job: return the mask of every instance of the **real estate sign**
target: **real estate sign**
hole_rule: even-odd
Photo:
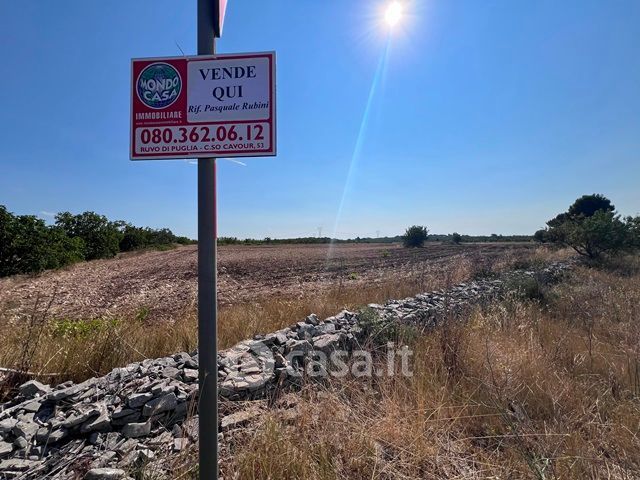
[[[275,52],[261,53],[184,57],[132,59],[131,130],[131,160],[207,157],[270,156],[276,155],[275,72]]]

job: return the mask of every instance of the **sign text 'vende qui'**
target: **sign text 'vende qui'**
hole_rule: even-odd
[[[276,154],[275,85],[275,52],[262,53],[168,58],[132,60],[132,91],[131,158],[135,160],[204,157],[269,156]]]

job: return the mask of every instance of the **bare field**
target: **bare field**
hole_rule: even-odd
[[[393,279],[414,278],[422,271],[437,271],[439,264],[458,256],[480,258],[484,261],[493,261],[506,254],[516,257],[535,248],[532,244],[478,244],[458,245],[431,243],[420,249],[406,249],[394,244],[340,244],[331,247],[327,245],[226,246],[219,247],[219,300],[222,307],[279,298],[297,299],[330,288],[343,285],[354,287],[375,284]],[[49,315],[56,318],[88,318],[126,316],[142,311],[147,319],[161,320],[172,319],[194,310],[197,290],[197,246],[187,246],[168,251],[152,251],[121,255],[114,259],[81,263],[62,270],[46,272],[36,277],[20,276],[0,280],[0,315],[7,319],[16,318],[31,311],[39,298],[40,306],[51,301]]]

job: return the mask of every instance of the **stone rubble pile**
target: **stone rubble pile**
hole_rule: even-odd
[[[182,352],[168,357],[146,360],[115,369],[103,377],[90,379],[78,384],[68,382],[52,387],[32,380],[21,386],[17,396],[0,407],[0,480],[53,478],[66,480],[86,478],[96,480],[129,479],[129,472],[186,448],[197,441],[198,354]],[[230,349],[220,352],[218,359],[219,396],[224,400],[249,400],[268,397],[277,389],[299,384],[305,360],[318,351],[328,353],[337,349],[350,351],[362,343],[365,330],[356,313],[343,311],[337,315],[321,320],[314,314],[288,328],[241,342]],[[370,307],[382,322],[400,322],[428,327],[434,325],[450,311],[499,295],[511,277],[460,284],[446,291],[437,291]],[[562,273],[569,266],[557,263],[537,272],[519,272],[513,275],[540,277],[545,281]],[[228,429],[242,421],[242,414],[232,414],[221,418],[221,429]]]

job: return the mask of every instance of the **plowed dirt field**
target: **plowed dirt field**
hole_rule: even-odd
[[[144,310],[150,319],[169,319],[195,307],[197,287],[197,246],[187,246],[168,251],[152,251],[119,255],[114,259],[81,263],[62,270],[46,272],[35,277],[23,276],[0,279],[0,316],[14,320],[33,310],[38,302],[38,310],[51,301],[48,315],[53,317],[86,318],[127,315]],[[399,245],[381,244],[340,244],[333,247],[326,245],[227,246],[219,247],[219,300],[221,305],[255,301],[272,296],[301,297],[344,282],[355,286],[360,282],[376,282],[391,277],[408,275],[426,267],[432,269],[455,256],[471,256],[475,258],[496,258],[508,252],[517,255],[535,247],[531,244],[478,244],[458,245],[429,243],[422,249],[405,249]]]

